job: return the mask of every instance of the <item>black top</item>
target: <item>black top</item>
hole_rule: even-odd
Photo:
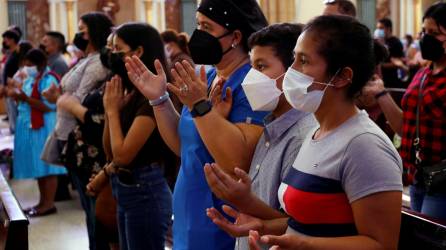
[[[133,168],[141,167],[150,165],[152,163],[158,163],[165,165],[167,160],[173,157],[173,154],[162,139],[157,127],[156,127],[144,145],[133,160],[129,165]],[[148,102],[139,92],[134,90],[130,99],[126,105],[122,108],[120,117],[122,129],[124,136],[127,134],[136,117],[141,116],[147,116],[155,119],[153,109]]]
[[[18,53],[14,51],[9,55],[4,67],[3,78],[3,83],[5,86],[7,82],[7,78],[12,78],[19,68],[19,55]]]
[[[82,105],[88,109],[84,116],[84,123],[78,120],[78,124],[73,131],[69,134],[67,143],[64,149],[66,160],[66,166],[70,168],[81,168],[86,171],[91,172],[97,172],[106,164],[106,159],[102,143],[102,138],[105,121],[104,116],[104,110],[102,98],[104,86],[103,86],[90,92],[85,98]]]
[[[392,36],[393,37],[390,37],[385,40],[385,44],[389,52],[389,57],[384,61],[389,63],[391,58],[400,58],[404,57],[403,45],[402,44],[400,40],[396,37]],[[403,82],[402,82],[398,76],[398,70],[397,68],[393,68],[389,69],[382,68],[382,72],[383,80],[384,82],[386,87],[399,88],[404,88]]]

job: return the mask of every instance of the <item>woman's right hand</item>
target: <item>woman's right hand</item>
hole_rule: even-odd
[[[154,65],[156,69],[156,74],[150,71],[144,64],[136,55],[132,57],[127,57],[125,60],[126,64],[125,65],[128,71],[129,78],[132,82],[137,88],[147,99],[151,100],[155,100],[159,98],[165,94],[166,90],[167,80],[165,72],[161,63],[158,59],[154,61]]]
[[[233,223],[226,219],[218,210],[214,208],[210,208],[206,210],[207,215],[213,222],[215,224],[228,234],[234,237],[239,237],[248,236],[250,230],[255,230],[263,233],[263,222],[261,219],[251,216],[247,214],[241,213],[230,207],[224,204],[222,208],[226,214],[235,219],[235,222]]]
[[[86,189],[86,194],[93,197],[97,196],[103,188],[107,185],[109,179],[105,174],[103,169],[102,171],[101,171],[95,175],[94,173],[90,179],[90,182],[87,184]]]

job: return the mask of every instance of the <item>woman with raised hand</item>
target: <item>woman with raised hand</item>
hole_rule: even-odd
[[[156,74],[147,70],[136,58],[127,59],[127,63],[130,79],[150,101],[154,108],[157,124],[164,140],[174,152],[181,156],[181,166],[174,193],[174,223],[173,227],[174,249],[234,249],[234,240],[210,221],[203,212],[210,206],[220,207],[224,203],[213,195],[206,181],[202,167],[205,163],[217,161],[230,174],[236,165],[247,170],[258,139],[262,132],[262,120],[266,113],[252,111],[241,85],[244,78],[250,69],[247,40],[252,33],[266,26],[267,22],[257,2],[253,0],[244,1],[224,0],[203,0],[200,5],[196,14],[198,26],[191,38],[189,46],[194,63],[216,66],[206,75],[202,68],[200,76],[196,76],[193,67],[185,61],[176,64],[173,72],[174,84],[167,84],[164,72],[159,62],[155,62]],[[215,106],[210,103],[208,93],[221,84],[226,99],[232,98],[232,107],[225,102]],[[175,110],[166,92],[167,86],[180,100],[185,105],[180,116]],[[216,112],[220,107],[229,109],[227,119]]]
[[[115,32],[112,52],[110,56],[110,67],[115,76],[107,83],[103,99],[105,114],[105,124],[103,140],[105,152],[110,156],[111,163],[106,166],[96,177],[107,176],[111,177],[112,190],[117,202],[117,214],[120,246],[121,250],[145,249],[160,250],[164,249],[165,240],[172,213],[172,197],[171,192],[164,177],[164,168],[173,155],[163,141],[159,133],[153,109],[138,89],[134,88],[128,77],[124,61],[125,57],[137,57],[149,70],[154,70],[153,61],[158,60],[159,67],[166,68],[166,61],[160,35],[152,26],[142,23],[127,23],[118,27]],[[148,84],[153,84],[149,80]]]
[[[282,207],[290,218],[275,218],[266,214],[257,218],[228,209],[229,215],[236,218],[236,223],[225,222],[229,230],[256,230],[250,232],[250,247],[255,250],[260,249],[260,243],[269,245],[277,249],[397,249],[401,215],[402,191],[402,166],[400,157],[389,139],[368,116],[365,112],[357,109],[354,101],[356,96],[372,76],[374,69],[373,41],[368,28],[351,17],[341,16],[320,16],[311,21],[304,29],[296,44],[294,62],[285,75],[283,82],[284,95],[293,108],[314,113],[319,125],[304,141],[294,163],[283,180],[278,192],[278,197]],[[237,170],[237,176],[244,176]]]

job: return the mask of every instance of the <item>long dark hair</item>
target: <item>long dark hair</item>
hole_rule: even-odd
[[[80,20],[81,19],[85,24],[88,28],[89,42],[93,46],[95,50],[99,50],[106,45],[107,36],[108,37],[112,30],[113,24],[111,20],[108,16],[101,12],[90,12],[81,16]]]
[[[140,45],[144,51],[140,59],[150,71],[155,73],[154,60],[159,59],[169,80],[170,80],[169,72],[167,67],[167,63],[166,57],[164,51],[164,46],[162,41],[160,35],[156,29],[150,25],[145,23],[133,22],[129,22],[131,23],[126,23],[120,26],[115,30],[115,35],[125,42],[132,50],[136,50]]]

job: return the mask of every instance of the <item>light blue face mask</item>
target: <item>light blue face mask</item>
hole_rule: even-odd
[[[24,66],[24,70],[29,77],[36,77],[38,73],[37,66]]]
[[[381,39],[385,38],[385,33],[384,29],[376,29],[374,32],[374,38]]]

